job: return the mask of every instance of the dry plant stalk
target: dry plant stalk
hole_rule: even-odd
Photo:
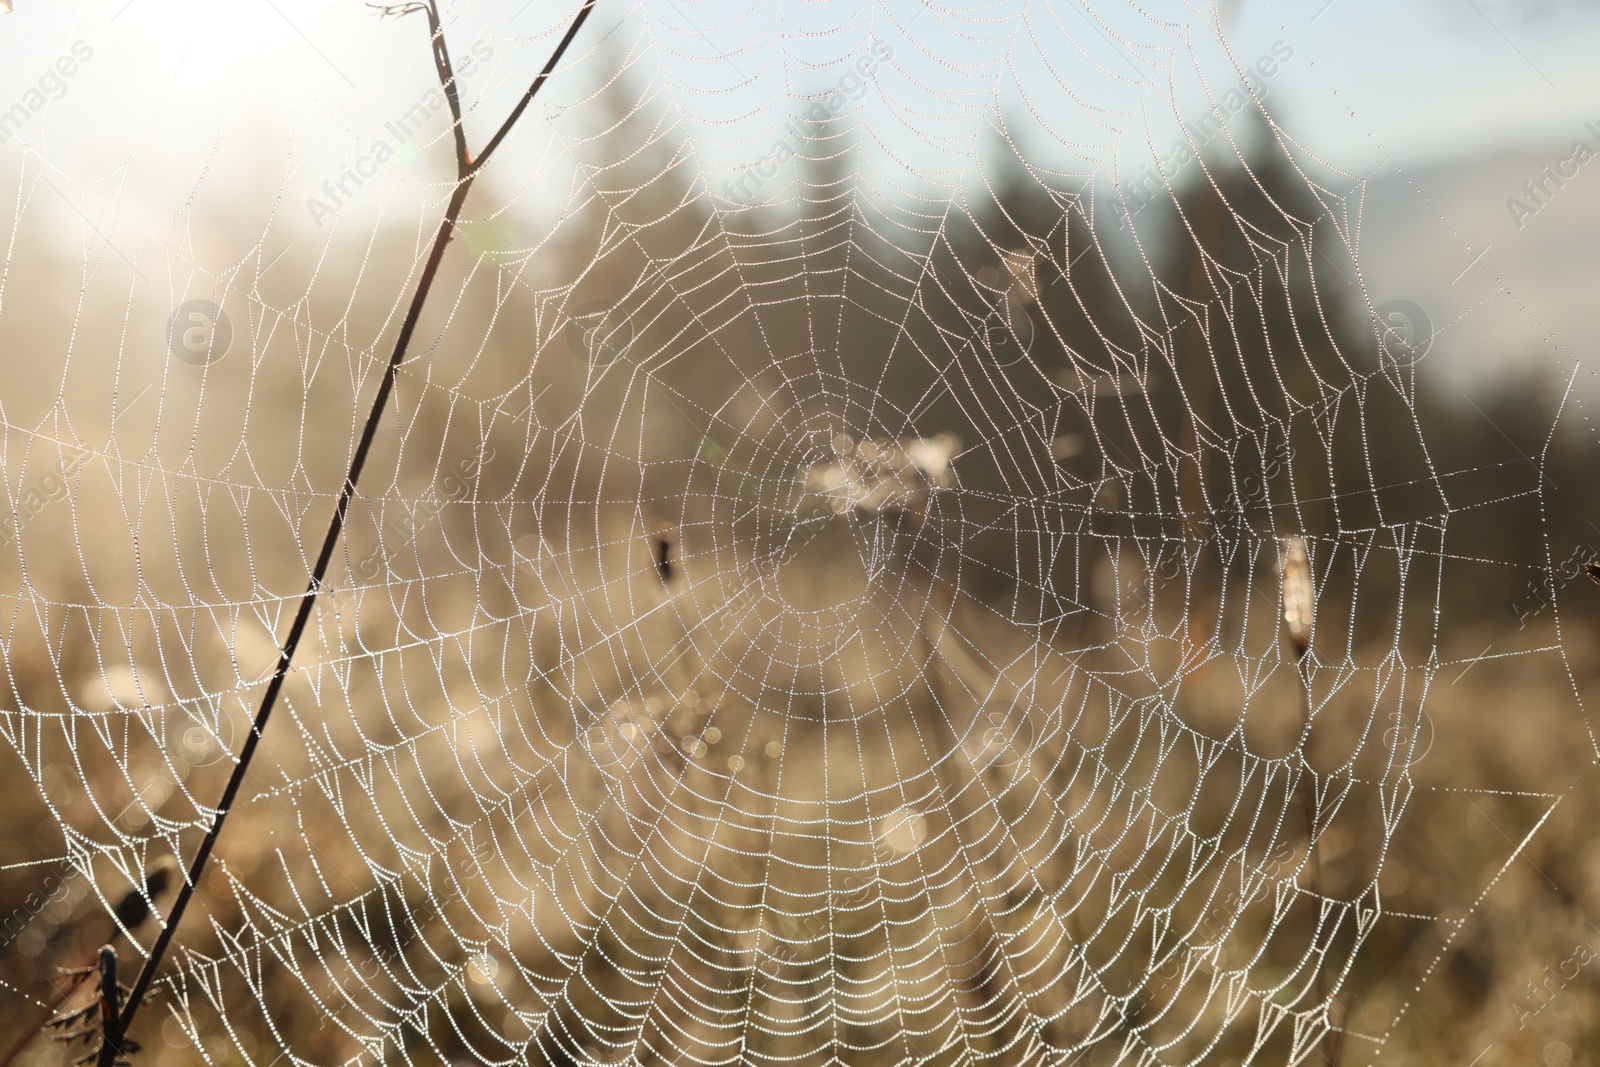
[[[1281,551],[1282,610],[1286,629],[1298,665],[1309,650],[1314,614],[1315,593],[1306,540],[1302,535],[1284,539]],[[1313,792],[1309,789],[1303,792],[1307,840],[1307,853],[1310,864],[1310,890],[1314,896],[1321,897],[1320,859],[1315,852],[1316,828],[1316,805]],[[1336,1067],[1341,1059],[1341,1033],[1330,1025],[1329,1038],[1325,1058]],[[1302,732],[1309,744],[1311,705],[1309,689],[1302,688]],[[1319,962],[1316,979],[1318,1001],[1327,1001],[1326,976]]]

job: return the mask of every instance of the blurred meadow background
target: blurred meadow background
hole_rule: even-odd
[[[1238,4],[958,10],[602,7],[466,201],[261,750],[134,1031],[133,1063],[1336,1063],[1587,1064],[1599,1055],[1600,843],[1593,831],[1600,594],[1584,565],[1600,560],[1590,343],[1600,180],[1575,143],[1600,144],[1579,118],[1594,18],[1578,5],[1480,13],[1537,57],[1500,56],[1500,35],[1442,44],[1411,23],[1402,57],[1446,84],[1375,97],[1347,56],[1384,29],[1364,3],[1300,16]],[[92,985],[63,975],[111,940],[131,982],[198,846],[271,675],[454,178],[423,16],[267,8],[240,56],[209,43],[240,27],[140,8],[43,13],[9,14],[0,115],[5,252],[0,281],[0,658],[0,1040],[25,1040],[51,1012],[93,1004]],[[465,5],[443,9],[471,146],[481,146],[548,56],[573,11]],[[1349,76],[1372,144],[1407,106],[1437,124],[1462,56],[1564,87],[1531,114],[1378,162],[1330,115]],[[1309,633],[1284,616],[1302,548],[1314,599]],[[14,1062],[64,1064],[84,1050],[44,1031]]]

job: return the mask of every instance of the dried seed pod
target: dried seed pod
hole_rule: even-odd
[[[647,557],[662,587],[670,587],[680,570],[674,557],[674,549],[682,549],[678,544],[678,531],[671,522],[656,518],[647,522],[645,526],[645,541]]]
[[[1306,543],[1303,537],[1295,536],[1285,539],[1282,548],[1282,589],[1283,615],[1289,638],[1295,650],[1297,660],[1303,657],[1309,648],[1313,618],[1314,590]]]
[[[127,891],[115,907],[114,912],[121,927],[132,930],[140,925],[150,916],[152,899],[167,888],[173,871],[167,865],[161,864],[154,867],[148,875],[142,888],[134,888]]]
[[[663,585],[670,584],[674,574],[673,566],[670,556],[673,540],[663,535],[655,538],[654,543],[655,555],[654,560],[658,575]]]

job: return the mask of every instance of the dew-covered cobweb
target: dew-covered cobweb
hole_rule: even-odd
[[[194,1042],[210,1062],[1275,1064],[1373,1060],[1409,1007],[1350,1021],[1366,987],[1396,968],[1419,990],[1533,822],[1458,870],[1452,909],[1412,908],[1385,878],[1409,834],[1442,834],[1462,810],[1445,767],[1419,787],[1412,767],[1433,741],[1429,688],[1463,653],[1441,651],[1441,604],[1480,564],[1460,517],[1493,501],[1540,507],[1532,467],[1461,481],[1415,417],[1419,354],[1383,329],[1359,272],[1362,188],[1278,123],[1256,55],[1229,49],[1221,14],[1205,6],[601,3],[469,197],[380,426],[314,614],[240,796],[134,1029],[152,1063]],[[58,848],[18,862],[71,877],[97,916],[165,869],[159,915],[194,854],[271,675],[452,185],[451,140],[422,15],[355,11],[346,37],[302,33],[336,67],[370,53],[367,75],[284,78],[280,111],[207,110],[185,134],[204,151],[160,159],[170,131],[152,125],[91,166],[37,123],[4,162],[12,247],[56,233],[76,291],[41,294],[8,258],[0,324],[49,336],[4,400],[4,743],[33,817],[58,824]],[[449,3],[442,12],[474,148],[543,66],[575,10]],[[217,326],[172,310],[198,299],[227,315],[227,352],[184,347],[184,330]],[[150,920],[119,941],[124,974],[137,973],[156,935]],[[167,190],[159,212],[127,190],[133,175]],[[7,981],[20,1020],[48,997]],[[1270,65],[1296,62],[1286,31]]]

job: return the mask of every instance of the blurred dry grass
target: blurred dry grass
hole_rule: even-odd
[[[644,678],[591,677],[595,695],[577,700],[550,679],[581,677],[602,663],[668,663],[684,613],[620,648],[563,662],[555,650],[604,647],[580,620],[565,633],[519,632],[538,669],[494,645],[476,665],[453,640],[396,652],[401,634],[426,625],[451,633],[450,607],[429,601],[400,614],[364,600],[322,623],[323,694],[312,661],[295,681],[254,796],[231,823],[202,901],[213,928],[188,927],[185,996],[211,1048],[224,1014],[244,1049],[272,1048],[252,1003],[259,995],[299,1056],[343,1062],[412,1003],[443,1057],[504,1054],[575,964],[586,981],[541,1034],[628,1032],[657,990],[683,1001],[649,1013],[651,1047],[813,1055],[819,996],[845,1013],[828,1047],[925,1056],[947,1042],[953,1008],[965,1017],[967,1050],[1023,1059],[1014,1005],[1053,1020],[1037,1039],[1055,1047],[1103,1035],[1084,1062],[1118,1062],[1119,1029],[1214,1063],[1242,1057],[1248,1028],[1207,1054],[1178,1032],[1224,1030],[1227,986],[1212,989],[1209,974],[1241,967],[1258,1001],[1291,1003],[1317,910],[1304,897],[1274,923],[1271,908],[1284,888],[1309,885],[1298,796],[1246,766],[1238,747],[1203,754],[1152,706],[1124,695],[1114,723],[1106,680],[1121,650],[1021,664],[984,699],[978,655],[935,626],[909,658],[883,647],[810,686],[839,693],[864,681],[901,695],[841,718],[802,703],[778,710],[733,689],[698,691],[715,662]],[[1547,652],[1476,663],[1461,684],[1436,675],[1409,777],[1384,772],[1392,740],[1370,735],[1416,721],[1372,714],[1396,706],[1347,676],[1320,712],[1307,749],[1310,766],[1331,773],[1364,746],[1337,815],[1321,836],[1317,889],[1333,899],[1382,906],[1337,1000],[1349,1033],[1346,1062],[1468,1061],[1484,1047],[1583,1062],[1594,1041],[1590,968],[1571,962],[1595,937],[1586,735],[1567,681]],[[31,751],[53,811],[13,753],[7,789],[6,899],[22,903],[55,869],[27,861],[63,854],[61,828],[101,826],[95,886],[111,902],[131,883],[107,857],[160,855],[167,834],[219,789],[226,762],[195,768],[171,761],[174,742],[129,736],[127,766],[33,726]],[[1285,663],[1247,703],[1226,657],[1190,671],[1172,712],[1192,727],[1225,738],[1243,705],[1249,751],[1280,759],[1292,751],[1301,712]],[[38,997],[54,966],[84,958],[110,929],[88,879],[68,875],[65,892],[3,945],[6,981]],[[603,551],[589,574],[521,561],[501,594],[528,611],[547,587],[602,588]],[[656,578],[637,536],[611,546],[617,580],[603,604],[646,600]],[[12,672],[24,706],[45,711],[58,674],[36,647]],[[945,616],[985,638],[980,654],[1006,663],[1005,629],[973,618],[980,605],[958,605]],[[1001,722],[1027,754],[986,763],[969,725]],[[1234,860],[1189,877],[1190,833],[1256,868],[1249,883]],[[182,785],[110,820],[164,764]],[[1145,945],[1163,927],[1200,950],[1152,960]],[[93,712],[96,669],[64,668],[78,706]],[[174,1020],[146,1061],[190,1062]],[[767,1039],[715,1029],[721,1013],[762,1019]],[[1116,1017],[1061,975],[1128,999]],[[710,642],[708,652],[747,662],[760,642]],[[142,703],[170,708],[155,671],[139,678]],[[232,647],[266,664],[272,645],[260,632]],[[1117,908],[1111,873],[1128,879],[1143,906]],[[996,695],[1026,694],[997,720],[979,719]],[[576,747],[577,707],[598,711],[585,743]],[[7,1001],[8,1029],[33,1018],[26,1000]],[[785,634],[759,650],[775,663],[794,646]],[[359,642],[391,652],[336,664]],[[523,669],[526,690],[484,688]],[[1256,611],[1274,610],[1270,580],[1258,586]],[[207,983],[201,959],[231,958]],[[1373,649],[1368,674],[1379,676],[1389,649]],[[687,588],[706,557],[686,553]],[[955,751],[963,758],[934,764],[916,754]],[[143,844],[118,848],[109,823]],[[1150,928],[1150,907],[1169,908],[1166,924]],[[1348,953],[1351,918],[1332,951]],[[1288,1058],[1282,1043],[1257,1055]],[[60,1059],[42,1044],[34,1062]],[[1401,827],[1386,841],[1385,813]]]

